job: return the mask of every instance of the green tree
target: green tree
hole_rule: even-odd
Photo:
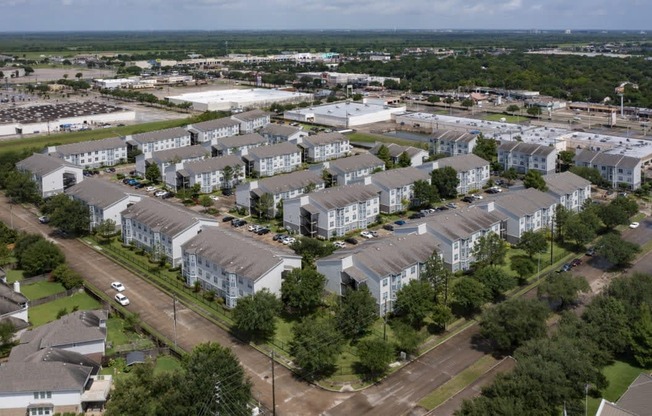
[[[541,191],[547,191],[547,186],[545,180],[541,174],[541,173],[535,170],[528,170],[524,177],[523,181],[525,188],[534,188]]]
[[[416,329],[422,328],[424,319],[432,312],[434,305],[435,292],[429,282],[422,280],[413,280],[401,288],[397,293],[394,308],[394,314],[399,317]]]
[[[510,104],[512,105],[507,106],[506,111],[512,114],[513,115],[521,110],[519,106],[515,104]]]
[[[16,331],[14,324],[10,320],[0,321],[0,351],[6,347],[13,344],[12,341]]]
[[[107,242],[116,232],[116,224],[114,220],[110,219],[107,219],[100,222],[95,229],[98,235],[105,239]]]
[[[481,282],[482,282],[495,302],[503,298],[505,292],[513,288],[516,284],[515,279],[505,271],[500,268],[492,266],[487,266],[478,270],[474,273],[474,277]]]
[[[28,173],[22,172],[12,171],[5,176],[4,181],[5,194],[13,201],[19,203],[33,203],[40,200],[40,194],[36,184]]]
[[[378,308],[375,299],[369,290],[367,286],[360,286],[356,290],[350,289],[346,291],[335,313],[337,328],[346,339],[357,339],[366,335],[378,316]]]
[[[77,273],[71,269],[65,264],[60,264],[53,270],[51,274],[51,278],[56,282],[61,283],[66,289],[70,289],[82,286],[83,282],[83,278]]]
[[[412,163],[410,157],[407,153],[408,152],[402,152],[399,156],[398,160],[397,162],[399,167],[408,167],[412,165]]]
[[[416,330],[410,325],[399,319],[393,319],[390,323],[393,332],[397,350],[414,356],[418,354],[419,347],[425,337],[421,332]]]
[[[17,239],[18,235],[17,231],[9,227],[4,223],[0,221],[0,243],[6,245],[15,243]]]
[[[532,116],[540,116],[542,113],[542,111],[540,107],[538,106],[531,106],[526,110],[527,114],[528,114]]]
[[[569,171],[589,181],[594,185],[598,186],[602,185],[605,181],[602,177],[600,172],[597,168],[578,166],[571,166]]]
[[[579,214],[572,214],[566,221],[564,232],[564,237],[570,240],[574,240],[578,246],[583,247],[587,243],[594,239],[596,235],[596,231],[585,223]]]
[[[459,184],[457,173],[452,167],[447,166],[442,168],[433,170],[431,173],[431,183],[434,189],[436,189],[439,197],[447,199],[450,198],[455,198],[457,195],[457,187]]]
[[[626,224],[628,223],[629,219],[628,215],[622,207],[616,204],[611,203],[606,205],[601,205],[598,211],[598,215],[604,224],[606,228],[611,230],[615,228],[617,225]]]
[[[389,365],[394,359],[394,349],[391,344],[381,339],[376,338],[363,340],[357,345],[357,350],[360,364],[372,380],[383,375],[387,372]]]
[[[595,247],[598,254],[602,256],[615,266],[620,267],[625,266],[630,263],[641,250],[639,245],[622,239],[618,234],[610,233],[603,236],[598,242]]]
[[[312,238],[304,237],[300,237],[290,246],[296,254],[302,256],[304,265],[309,266],[313,266],[316,259],[327,256],[333,253],[335,249],[333,244]]]
[[[590,288],[585,278],[581,276],[574,276],[569,273],[550,273],[539,286],[537,290],[538,297],[547,300],[554,308],[563,309],[576,303],[581,292],[587,292]]]
[[[325,276],[317,271],[313,268],[305,268],[303,269],[295,268],[285,275],[281,287],[281,300],[287,309],[292,312],[304,316],[313,313],[322,303],[322,296],[326,282]]]
[[[465,98],[460,104],[461,106],[466,108],[467,109],[473,107],[474,103],[472,99],[468,98]]]
[[[418,180],[414,182],[413,189],[413,201],[416,206],[423,207],[430,206],[434,202],[438,200],[438,193],[428,181],[422,180]]]
[[[383,144],[381,144],[378,149],[376,155],[379,159],[383,161],[385,164],[386,169],[390,169],[394,166],[393,165],[390,152],[388,148],[388,147]]]
[[[546,251],[547,247],[547,241],[546,236],[544,231],[535,231],[529,230],[522,233],[518,247],[519,248],[525,251],[527,255],[531,258],[536,254]]]
[[[265,193],[258,198],[255,204],[255,210],[259,218],[269,219],[273,218],[274,198],[271,193]]]
[[[305,377],[312,379],[316,379],[333,372],[336,368],[337,357],[342,349],[342,337],[337,329],[333,318],[318,318],[314,316],[309,316],[293,326],[293,338],[290,344],[290,351],[294,359],[294,363],[302,369]]]
[[[79,72],[78,71],[75,75],[75,77],[79,80],[83,77],[83,73]]]
[[[588,305],[582,316],[585,325],[587,336],[591,339],[603,349],[608,351],[610,355],[620,354],[624,353],[629,346],[630,342],[630,321],[625,306],[621,300],[611,296],[602,295],[597,297]]]
[[[59,265],[65,261],[64,255],[56,245],[46,240],[41,239],[26,247],[18,259],[19,268],[23,269],[28,276],[33,276],[52,271]]]
[[[212,205],[213,207],[213,200],[207,195],[201,195],[199,199],[199,202],[201,206],[205,208],[210,208]]]
[[[48,199],[42,211],[49,216],[51,225],[65,232],[80,236],[88,234],[90,230],[90,217],[88,207],[83,201],[74,199],[65,194],[58,194]]]
[[[264,341],[273,337],[276,330],[276,323],[275,319],[281,310],[282,305],[277,296],[265,288],[252,294],[239,299],[236,306],[233,311],[233,318],[237,329],[245,333],[254,340],[259,341]]]
[[[564,150],[559,152],[558,157],[559,162],[561,165],[561,169],[562,171],[566,171],[572,166],[574,162],[575,152],[571,150]]]
[[[534,261],[527,257],[521,256],[516,257],[512,257],[510,263],[510,269],[518,274],[520,282],[525,282],[526,278],[534,273],[537,269],[537,265]]]
[[[502,175],[510,184],[515,180],[518,178],[518,174],[517,170],[513,167],[510,167],[510,168],[504,171]]]
[[[488,291],[482,282],[470,277],[462,277],[454,282],[451,293],[454,304],[461,309],[466,314],[472,314],[477,312],[488,299]]]
[[[492,341],[501,352],[509,354],[525,342],[531,339],[546,336],[546,320],[550,312],[546,305],[537,300],[518,298],[514,298],[501,303],[483,312],[480,323],[481,334]]]
[[[434,325],[440,330],[445,330],[446,326],[453,318],[453,314],[450,307],[446,305],[442,304],[435,304],[432,309],[431,319]]]
[[[442,256],[436,251],[434,251],[425,263],[421,271],[420,278],[428,282],[433,288],[435,296],[435,302],[442,297],[445,305],[447,303],[448,293],[448,285],[453,273],[446,267]]]
[[[609,205],[613,205],[621,208],[626,214],[629,218],[639,212],[639,208],[638,204],[635,199],[624,196],[619,195],[611,201]]]
[[[492,265],[501,265],[505,263],[505,259],[507,252],[507,247],[499,235],[493,232],[488,232],[476,240],[476,242],[472,249],[472,253],[476,263],[481,266]]]
[[[555,209],[555,215],[554,219],[555,233],[559,241],[563,242],[565,234],[565,227],[568,221],[572,214],[572,213],[561,204],[558,204]]]
[[[633,323],[631,331],[631,348],[636,361],[642,368],[649,368],[652,364],[652,314],[650,311],[650,307],[647,303],[640,306],[640,312],[638,320]]]
[[[145,178],[150,181],[157,184],[160,183],[161,179],[161,172],[157,163],[151,163],[147,165],[145,172]]]

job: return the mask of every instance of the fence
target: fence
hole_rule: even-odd
[[[137,351],[142,352],[147,359],[156,359],[160,355],[170,355],[170,348],[166,347],[159,347],[155,348],[142,349],[133,348],[129,350],[122,351],[113,353],[113,354],[102,357],[102,365],[106,366],[110,365],[110,361],[115,359],[122,358],[126,359],[127,355],[133,351]]]
[[[29,305],[32,307],[36,306],[56,300],[62,298],[70,296],[75,293],[83,291],[83,288],[72,288],[62,292],[47,296],[47,297],[37,299],[29,301]]]
[[[21,285],[28,285],[48,280],[50,278],[50,274],[44,274],[40,275],[31,277],[27,277],[20,280]]]

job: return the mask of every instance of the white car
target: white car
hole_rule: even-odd
[[[362,237],[369,239],[373,238],[375,236],[369,231],[362,231],[361,234]]]
[[[284,245],[289,245],[293,244],[296,240],[296,239],[292,237],[288,237],[284,239],[282,241]]]
[[[115,281],[117,282],[111,282],[111,287],[119,292],[121,292],[125,290],[126,289],[124,285],[120,282]]]
[[[149,186],[145,188],[146,192],[152,192],[156,190],[157,190],[157,188],[153,186]]]
[[[333,245],[338,248],[345,248],[346,246],[346,244],[344,242],[340,241],[336,241],[332,243],[334,244]]]
[[[167,193],[167,191],[160,190],[162,191],[159,191],[155,193],[155,197],[162,197],[166,195]]]
[[[640,222],[633,222],[628,226],[633,229],[638,228],[640,224],[638,223]]]
[[[119,293],[115,295],[115,299],[120,305],[125,306],[129,305],[130,303],[129,299],[124,295],[120,293]]]
[[[210,199],[214,201],[218,201],[219,199],[220,198],[216,195],[210,195]]]

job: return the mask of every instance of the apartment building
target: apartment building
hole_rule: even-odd
[[[319,133],[315,135],[303,137],[299,138],[296,143],[303,149],[303,161],[309,163],[321,162],[348,156],[351,150],[350,141],[343,135],[336,132],[330,133]]]
[[[209,193],[224,188],[232,188],[241,182],[245,179],[245,172],[244,163],[240,157],[235,155],[228,155],[200,160],[174,164],[174,169],[170,168],[165,173],[165,182],[167,186],[176,191],[186,188],[191,188],[196,184],[200,184],[200,192],[205,193]]]
[[[16,170],[23,172],[27,172],[35,183],[42,198],[46,198],[61,193],[66,189],[78,183],[81,183],[84,178],[83,173],[83,168],[65,161],[62,159],[48,155],[36,153],[16,163]]]
[[[103,166],[112,166],[127,162],[127,143],[119,137],[82,142],[65,145],[53,146],[48,147],[47,153],[53,156],[58,157],[71,164],[83,167],[95,168]]]
[[[173,128],[125,136],[125,140],[128,145],[139,149],[144,154],[146,158],[149,158],[153,152],[179,148],[191,145],[191,133],[182,127]]]
[[[486,184],[490,178],[490,163],[484,159],[479,157],[474,154],[462,154],[457,156],[444,158],[431,162],[427,162],[418,168],[426,172],[430,173],[434,170],[446,167],[450,167],[456,171],[458,180],[457,193],[463,195],[476,190],[482,189]]]
[[[161,176],[160,180],[164,182],[168,171],[174,171],[176,164],[201,160],[211,156],[210,152],[200,145],[194,145],[185,147],[153,152],[148,158],[143,154],[137,156],[135,170],[140,176],[145,176],[147,167],[153,164],[157,165]]]
[[[379,149],[383,146],[387,148],[389,152],[391,162],[395,165],[398,165],[401,156],[404,152],[410,159],[410,166],[416,167],[422,165],[429,156],[428,152],[426,150],[417,148],[410,146],[403,146],[392,143],[377,143],[369,152],[374,155],[378,155]]]
[[[568,210],[573,212],[577,212],[581,210],[585,202],[591,198],[591,182],[571,172],[556,173],[547,175],[544,178],[548,189],[547,193],[556,198],[557,203],[563,206]]]
[[[234,136],[240,134],[240,122],[229,118],[221,118],[203,122],[190,124],[186,128],[191,136],[191,145],[215,145],[222,138]]]
[[[242,159],[245,161],[246,171],[249,176],[257,176],[262,177],[273,176],[277,174],[291,172],[301,167],[302,163],[302,152],[296,144],[287,142],[273,145],[263,146],[248,149],[242,152]]]
[[[633,190],[637,189],[641,186],[642,180],[641,176],[642,162],[639,158],[617,154],[613,154],[588,150],[584,149],[577,152],[574,158],[575,166],[591,167],[597,169],[600,173],[603,179],[609,183],[612,187],[616,188],[623,186]]]
[[[514,141],[502,142],[498,147],[498,162],[502,165],[504,170],[514,168],[520,173],[525,173],[530,170],[535,170],[543,175],[555,173],[558,153],[556,148],[552,146]]]
[[[240,153],[253,148],[266,145],[267,141],[264,137],[257,133],[250,133],[241,135],[222,138],[218,140],[218,143],[212,146],[212,152],[213,156],[223,156]]]
[[[356,155],[328,161],[319,164],[311,165],[309,169],[315,171],[322,172],[326,171],[329,178],[328,186],[347,185],[359,181],[363,178],[377,172],[385,170],[385,163],[374,155],[367,153]]]
[[[362,179],[363,183],[375,185],[380,191],[380,212],[386,214],[404,211],[411,206],[414,196],[414,183],[417,181],[424,181],[430,184],[430,174],[414,167],[405,167],[375,173]]]
[[[296,142],[302,137],[308,136],[308,133],[302,130],[301,127],[297,127],[286,125],[272,124],[268,124],[258,132],[261,135],[266,138],[269,144],[275,144],[287,142]]]
[[[253,132],[270,124],[270,113],[258,109],[249,111],[236,114],[231,116],[231,119],[240,123],[240,134],[246,134],[253,133]]]
[[[469,154],[473,153],[477,140],[478,135],[465,132],[450,130],[439,132],[430,139],[430,152],[434,154],[445,154],[451,156],[455,156]]]

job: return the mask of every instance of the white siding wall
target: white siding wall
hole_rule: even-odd
[[[0,393],[0,409],[26,409],[31,404],[36,404],[40,403],[47,404],[52,404],[56,406],[81,405],[81,391],[61,391],[59,392],[51,392],[51,397],[42,399],[34,399],[34,392],[12,393]]]

